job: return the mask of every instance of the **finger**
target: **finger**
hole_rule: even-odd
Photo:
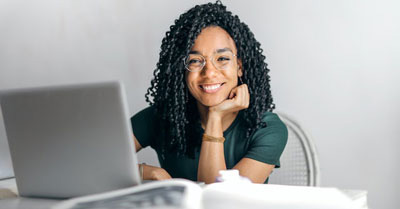
[[[246,98],[247,100],[247,94],[246,90],[247,92],[246,86],[243,86],[241,90],[241,95],[242,93],[241,100],[242,98],[241,103],[241,107],[246,108],[246,102],[247,104]]]
[[[236,95],[232,92],[234,91],[231,91],[228,98],[231,99]]]
[[[247,86],[248,85],[244,84],[242,85],[241,85],[240,89],[240,93],[238,93],[238,95],[240,94],[240,101],[239,105],[241,109],[247,108],[248,104],[248,91]]]
[[[238,93],[238,87],[236,87],[232,89],[229,96],[229,99],[234,99],[236,95],[237,97]]]
[[[240,108],[241,108],[243,101],[243,96],[244,94],[243,87],[242,85],[237,87],[236,88],[236,96],[234,100],[235,104],[235,106],[239,107]]]
[[[249,91],[247,84],[244,84],[244,90],[245,92],[244,91],[245,99],[244,97],[245,105],[246,109],[249,105],[250,96]]]
[[[164,177],[167,179],[171,179],[172,178],[168,172],[164,169]]]

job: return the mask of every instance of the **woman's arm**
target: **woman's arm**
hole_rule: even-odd
[[[198,181],[203,181],[207,184],[215,182],[215,180],[218,175],[219,170],[226,170],[226,167],[224,155],[223,143],[205,141],[202,143],[201,148],[199,164],[198,171]],[[254,183],[264,183],[274,168],[276,166],[248,158],[243,158],[232,168],[239,170],[240,175],[248,178]]]
[[[165,169],[153,166],[143,164],[141,165],[143,168],[143,180],[160,180],[171,179],[171,177],[167,171]],[[142,147],[134,135],[133,136],[134,142],[135,144],[136,152],[139,152],[142,148]]]
[[[210,108],[205,129],[205,134],[215,137],[222,137],[223,135],[222,118],[230,113],[248,108],[249,102],[249,95],[247,85],[244,84],[232,90],[229,99],[218,105]],[[226,164],[224,156],[224,150],[223,143],[215,142],[203,141],[201,147],[198,171],[198,180],[207,183],[213,183],[219,174],[219,170],[226,170]],[[264,183],[272,171],[275,165],[265,163],[249,158],[243,157],[233,168],[239,170],[240,175],[247,177],[254,183]]]
[[[276,165],[272,165],[261,162],[253,159],[247,158],[243,158],[232,168],[239,170],[240,175],[243,176],[247,177],[254,183],[264,183]]]
[[[139,152],[142,148],[142,147],[134,135],[133,133],[134,144],[135,143],[136,152]]]
[[[210,107],[208,112],[206,125],[205,126],[205,134],[214,137],[223,137],[223,120],[227,115],[236,113],[242,109],[246,109],[249,105],[249,96],[247,84],[243,84],[233,89],[230,94],[228,99],[216,106]],[[226,170],[226,164],[224,156],[224,150],[223,143],[215,142],[203,141],[201,147],[199,163],[198,170],[198,181],[203,181],[208,184],[214,182],[220,170]],[[246,162],[243,163],[247,164]]]
[[[143,168],[143,180],[163,180],[170,179],[172,178],[166,170],[162,168],[148,165],[142,164]]]
[[[199,162],[198,169],[198,181],[202,181],[206,183],[206,184],[215,182],[215,180],[218,175],[219,170],[226,170],[226,165],[224,155],[224,150],[223,143],[215,142],[203,141],[201,147]],[[216,137],[222,137],[223,133],[221,119],[219,116],[213,115],[209,115],[206,126],[205,130],[205,134]]]

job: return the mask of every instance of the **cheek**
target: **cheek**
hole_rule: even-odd
[[[235,71],[231,71],[233,72],[228,72],[224,75],[227,79],[231,86],[235,87],[236,85],[237,87],[238,81],[238,73]]]
[[[188,73],[186,73],[185,78],[186,85],[188,88],[191,95],[193,95],[193,91],[194,91],[196,86],[195,84],[196,76],[192,74]]]

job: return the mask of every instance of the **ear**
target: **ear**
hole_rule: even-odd
[[[238,77],[242,77],[243,73],[242,63],[241,59],[238,59]]]

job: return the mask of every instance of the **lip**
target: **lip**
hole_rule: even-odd
[[[214,93],[219,91],[225,83],[213,83],[211,84],[203,84],[199,85],[199,87],[203,92],[208,93]]]

